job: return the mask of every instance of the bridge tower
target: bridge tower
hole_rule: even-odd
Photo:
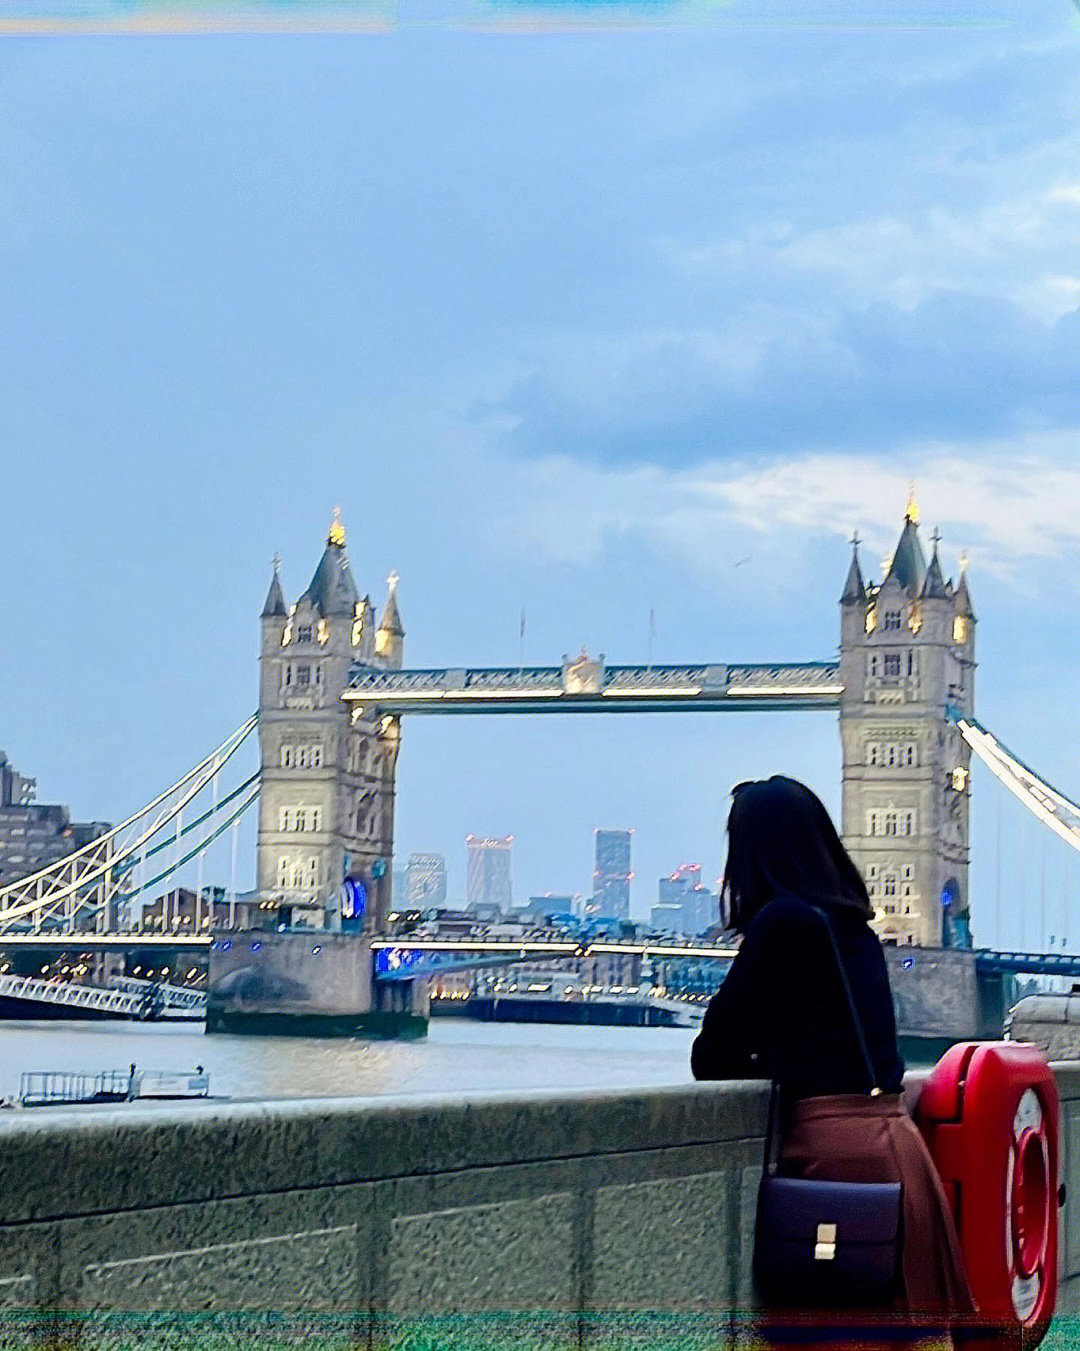
[[[840,675],[844,687],[840,717],[842,752],[842,837],[865,878],[875,910],[875,927],[883,938],[902,945],[970,947],[968,888],[970,753],[955,727],[946,718],[947,704],[972,714],[974,697],[974,616],[963,562],[958,584],[943,578],[936,531],[929,565],[918,534],[918,506],[909,498],[900,539],[879,584],[864,581],[858,554],[858,535],[841,601]]]
[[[377,629],[370,597],[360,597],[347,558],[345,529],[336,510],[321,559],[307,589],[291,607],[286,604],[277,561],[261,618],[260,721],[261,785],[257,849],[257,884],[260,904],[291,925],[335,929],[352,926],[362,901],[364,931],[383,932],[390,898],[395,773],[399,742],[399,720],[385,717],[375,721],[370,711],[340,700],[353,662],[384,668],[401,666],[404,633],[395,594],[397,578],[393,577],[385,614]]]

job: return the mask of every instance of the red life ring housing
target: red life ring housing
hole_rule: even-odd
[[[981,1320],[1002,1331],[1023,1332],[1024,1347],[1035,1346],[1046,1333],[1055,1307],[1058,1261],[1058,1218],[1059,1100],[1055,1080],[1040,1050],[1022,1043],[963,1043],[952,1047],[933,1069],[920,1094],[915,1116],[943,1182],[954,1216],[968,1275]]]

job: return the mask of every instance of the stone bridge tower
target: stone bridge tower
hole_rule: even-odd
[[[917,506],[909,499],[901,536],[880,584],[864,581],[858,557],[858,536],[841,600],[840,672],[844,688],[840,718],[842,750],[842,837],[866,881],[875,910],[875,927],[883,939],[903,945],[970,947],[968,874],[969,844],[970,751],[946,716],[947,704],[971,714],[974,704],[974,616],[963,566],[958,583],[943,579],[936,532],[928,565],[919,539]]]
[[[399,720],[352,714],[341,698],[353,661],[385,668],[401,667],[404,633],[398,610],[394,575],[383,617],[377,628],[370,597],[359,595],[347,560],[345,529],[335,511],[320,562],[307,589],[292,606],[286,604],[277,563],[261,617],[259,725],[261,780],[257,850],[257,886],[260,906],[288,925],[331,929],[360,927],[369,932],[383,932],[390,898],[395,772],[399,741]]]

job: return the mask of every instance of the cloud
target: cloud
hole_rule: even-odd
[[[1080,548],[1080,429],[1050,435],[1032,434],[1007,442],[987,442],[962,449],[929,442],[910,446],[902,453],[822,452],[755,465],[714,461],[688,469],[667,469],[653,464],[620,468],[584,464],[562,455],[501,464],[496,484],[507,506],[494,535],[501,548],[557,564],[594,565],[607,550],[627,541],[644,546],[715,579],[727,573],[736,550],[791,552],[793,544],[809,547],[826,535],[847,537],[858,527],[866,543],[864,562],[869,573],[878,572],[877,560],[893,546],[910,485],[914,480],[925,524],[941,528],[946,571],[962,547],[970,553],[973,564],[1022,588],[1026,563],[1054,560]]]
[[[502,425],[506,449],[545,457],[553,446],[596,463],[691,465],[727,458],[766,459],[785,451],[896,446],[931,440],[1002,439],[1028,430],[1080,426],[1080,389],[1074,376],[1080,361],[1080,308],[1046,324],[1007,299],[939,290],[909,309],[889,301],[827,313],[759,305],[719,326],[632,333],[573,332],[552,334],[523,344],[522,367],[529,372],[494,403],[472,407],[474,422]],[[1056,273],[1052,285],[1075,302],[1073,277]]]
[[[1074,298],[1053,284],[1063,259],[1072,255],[1080,226],[1080,183],[1065,181],[1034,191],[1010,194],[972,210],[937,202],[914,211],[868,215],[839,224],[799,230],[783,219],[764,220],[734,236],[723,236],[711,242],[666,241],[661,250],[669,265],[690,275],[754,275],[777,286],[782,280],[803,289],[826,280],[854,305],[883,300],[909,310],[939,292],[960,290],[1008,299],[1035,318],[1051,322],[1075,307]]]

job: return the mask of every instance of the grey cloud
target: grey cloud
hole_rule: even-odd
[[[789,326],[774,320],[771,335],[740,345],[738,334],[685,333],[554,341],[548,350],[533,352],[532,374],[512,388],[500,408],[509,447],[525,455],[562,452],[598,462],[688,465],[719,456],[746,457],[827,446],[837,448],[1006,435],[1013,431],[1080,424],[1080,309],[1046,325],[1009,301],[977,295],[938,292],[909,311],[888,303],[844,311],[821,329],[792,316]]]

